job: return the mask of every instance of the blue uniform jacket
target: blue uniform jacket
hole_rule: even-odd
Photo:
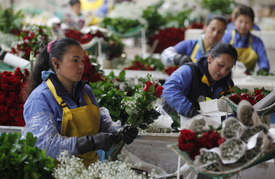
[[[195,59],[197,59],[204,56],[205,54],[204,49],[202,43],[202,39],[204,38],[203,34],[199,39],[191,40],[184,40],[176,44],[175,46],[167,48],[161,53],[161,60],[164,65],[169,66],[174,66],[174,58],[177,54],[186,55],[190,57],[191,57],[193,51],[196,44],[199,43],[199,47],[196,54],[195,55]]]
[[[265,69],[269,70],[270,68],[269,63],[264,45],[261,39],[258,37],[254,35],[249,32],[246,36],[240,37],[239,33],[236,30],[236,33],[233,46],[236,48],[240,48],[244,47],[247,48],[250,46],[250,42],[249,41],[250,35],[252,35],[252,46],[253,50],[257,53],[259,60],[258,58],[258,63],[259,69],[267,68]],[[226,43],[230,43],[232,36],[232,31],[225,33],[222,39],[222,41]]]
[[[24,109],[23,113],[26,124],[26,132],[30,132],[38,138],[36,144],[37,147],[41,149],[46,149],[46,154],[56,159],[59,155],[61,150],[68,150],[69,153],[75,155],[79,154],[79,153],[76,147],[76,137],[68,137],[60,135],[62,122],[62,113],[63,115],[62,107],[58,103],[51,92],[46,83],[44,80],[39,86],[34,89],[28,98],[24,105]],[[84,91],[87,93],[91,100],[94,105],[98,106],[94,95],[90,87],[82,81],[78,82],[75,86],[74,91],[74,95],[71,95],[63,86],[57,78],[55,74],[50,74],[49,76],[52,82],[56,89],[57,95],[61,97],[67,105],[69,109],[77,108],[78,107],[87,105],[84,99]],[[105,110],[100,109],[100,127],[99,132],[109,132],[111,133],[118,128],[121,127],[114,122],[113,122],[108,114],[107,115],[108,111],[105,107]]]
[[[192,104],[188,99],[187,97],[190,91],[191,86],[192,82],[193,74],[191,67],[187,65],[182,65],[167,78],[163,86],[163,92],[162,96],[169,105],[171,107],[178,113],[187,116],[187,114]],[[209,66],[204,62],[208,59],[204,57],[198,59],[197,64],[199,68],[202,72],[207,78],[210,83],[210,79],[207,66]],[[222,87],[217,84],[216,84],[214,89],[213,90],[213,94],[212,99],[216,99],[221,96],[220,95],[222,91]],[[228,80],[228,85],[230,85],[230,83]],[[197,92],[195,91],[191,91],[195,93]]]

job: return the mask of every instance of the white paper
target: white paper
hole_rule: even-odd
[[[30,64],[30,61],[24,59],[16,56],[12,54],[8,53],[7,53],[4,58],[3,61],[5,63],[8,65],[12,66],[13,67],[19,67],[23,68]]]

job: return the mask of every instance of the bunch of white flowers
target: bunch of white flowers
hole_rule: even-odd
[[[58,160],[60,163],[55,170],[53,175],[57,179],[76,179],[74,178],[83,179],[111,179],[109,178],[116,179],[143,179],[147,178],[151,179],[155,176],[155,172],[153,170],[150,175],[149,173],[146,177],[146,173],[140,174],[136,173],[135,171],[130,168],[134,168],[138,165],[133,165],[125,161],[115,160],[117,161],[109,161],[105,160],[104,162],[97,161],[97,162],[90,165],[87,169],[82,162],[81,159],[74,156],[70,156],[67,151],[62,151]]]

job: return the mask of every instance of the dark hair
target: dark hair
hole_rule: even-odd
[[[250,17],[253,23],[254,21],[255,15],[253,9],[250,7],[244,5],[240,5],[238,6],[237,7],[237,8],[234,19],[235,19],[240,15],[246,15]]]
[[[43,49],[40,53],[37,61],[33,71],[29,78],[28,78],[26,87],[23,88],[22,92],[23,100],[26,101],[31,92],[40,84],[42,83],[41,74],[42,71],[46,71],[50,69],[51,68],[54,72],[54,68],[52,64],[52,60],[51,60],[54,56],[60,63],[63,59],[63,57],[67,52],[69,47],[72,46],[76,45],[80,46],[79,42],[73,39],[69,38],[60,38],[53,43],[50,50],[50,53],[47,52],[47,46],[43,48]]]
[[[211,21],[216,20],[218,20],[224,23],[226,28],[227,24],[227,21],[225,17],[221,15],[215,15],[211,16],[211,17],[207,19],[206,24],[207,27],[209,25]]]
[[[215,43],[211,48],[209,52],[209,53],[212,57],[212,59],[216,59],[214,58],[221,56],[223,54],[227,54],[234,58],[235,62],[236,62],[238,58],[238,54],[236,49],[235,48],[235,47],[228,43],[224,43],[220,42],[221,43]]]
[[[72,6],[77,3],[80,3],[80,0],[70,0],[69,4]]]

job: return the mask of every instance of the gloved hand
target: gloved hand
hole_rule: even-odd
[[[113,143],[111,136],[113,136],[113,134],[107,133],[102,133],[104,132],[93,135],[79,137],[78,136],[76,146],[80,154],[83,154],[94,150],[98,150],[101,149],[105,151],[108,151],[111,147]]]
[[[120,130],[118,133],[113,136],[112,135],[112,139],[113,139],[115,143],[119,143],[119,141],[123,139],[126,144],[131,144],[136,137],[137,137],[138,133],[138,129],[136,128],[131,128],[130,126],[126,126],[121,129]]]
[[[177,54],[174,58],[174,63],[176,66],[180,66],[186,63],[191,62],[192,62],[191,58],[189,56],[185,55]]]
[[[191,118],[199,114],[200,114],[197,110],[195,106],[192,104],[192,105],[187,113],[187,117],[190,118]]]

